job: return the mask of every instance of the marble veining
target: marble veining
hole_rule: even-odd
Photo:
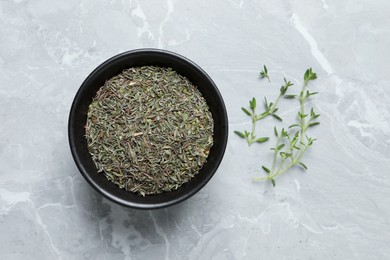
[[[47,0],[1,0],[0,8],[0,259],[224,259],[390,259],[390,110],[389,77],[390,65],[390,2],[385,0],[370,1],[302,0],[231,0],[199,1],[177,0],[154,1],[126,0],[95,1],[89,0],[51,1]],[[139,211],[121,207],[103,198],[92,189],[80,175],[70,154],[67,137],[67,122],[70,107],[75,94],[85,77],[104,60],[123,51],[144,47],[162,48],[177,52],[189,58],[204,68],[217,84],[226,103],[230,122],[230,135],[225,157],[217,173],[204,189],[188,200],[170,208],[152,211]],[[253,177],[263,175],[260,165],[269,163],[272,156],[269,149],[274,141],[249,147],[233,134],[233,130],[250,128],[250,121],[240,110],[252,96],[274,98],[284,76],[296,84],[289,91],[298,92],[303,73],[309,66],[318,73],[318,78],[310,87],[321,93],[308,104],[321,113],[321,125],[309,132],[319,140],[303,159],[310,169],[306,172],[296,168],[278,178],[276,188],[265,182],[253,182]],[[284,100],[280,105],[280,113],[286,122],[293,122],[298,105]],[[272,136],[273,125],[284,126],[269,117],[258,128],[258,135]],[[258,74],[263,63],[270,69],[271,84],[259,79]]]

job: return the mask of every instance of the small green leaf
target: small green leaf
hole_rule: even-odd
[[[287,89],[285,86],[281,86],[280,91],[281,95],[284,95],[286,93]]]
[[[297,163],[304,168],[306,171],[308,169],[306,165],[304,163],[300,162]]]
[[[270,179],[273,186],[274,188],[276,184],[274,179],[272,179],[274,178]]]
[[[284,98],[288,99],[292,99],[297,97],[297,95],[285,95]]]
[[[310,138],[309,142],[308,140],[308,145],[311,146],[314,142],[315,141],[318,139],[312,139]]]
[[[276,114],[272,114],[273,117],[280,121],[283,121],[282,118],[281,118],[277,115]]]
[[[309,72],[310,74],[309,69],[307,69],[304,75],[304,80],[306,81],[309,77]]]
[[[264,97],[264,101],[265,109],[268,110],[269,109],[268,102],[266,97]]]
[[[314,141],[318,140],[316,139],[311,138],[306,135],[306,138],[308,142],[308,146],[312,145]]]
[[[285,85],[280,88],[281,95],[284,95],[288,89],[289,87],[293,85],[290,81],[288,81],[284,78]]]
[[[289,80],[288,82],[284,77],[285,87],[287,88],[293,85],[293,82],[292,84]]]
[[[308,127],[312,127],[320,124],[320,122],[313,122],[309,124],[308,123]]]
[[[251,132],[245,131],[245,136],[248,137],[249,137],[250,133]]]
[[[298,140],[297,136],[296,138],[295,136],[291,142],[290,147],[294,147]]]
[[[294,127],[298,127],[300,125],[296,124],[292,124],[294,125],[290,125],[288,128],[290,129]]]
[[[268,78],[268,79],[270,83],[270,79],[268,73],[268,69],[267,69],[266,65],[264,65],[264,69],[260,71],[260,77],[263,78]]]
[[[256,99],[253,97],[251,101],[249,102],[250,106],[250,107],[253,111],[256,107]]]
[[[298,115],[300,118],[304,118],[308,116],[308,114],[303,114],[299,112],[298,111]]]
[[[241,106],[242,111],[249,116],[252,116],[252,112],[251,114],[246,108],[242,107]]]
[[[311,92],[308,90],[307,89],[306,96],[307,97],[308,97],[318,94],[318,92]]]
[[[270,171],[267,167],[263,166],[262,165],[262,169],[267,173],[270,174]]]
[[[261,143],[265,142],[269,140],[269,137],[262,137],[257,139],[256,138],[256,142]]]
[[[317,77],[316,72],[315,74],[312,70],[312,68],[311,68],[307,70],[306,71],[304,75],[304,78],[305,82],[309,82],[308,81],[316,79]]]
[[[244,138],[246,137],[245,134],[239,131],[235,131],[233,132],[239,136],[239,137]]]
[[[315,119],[319,117],[320,115],[321,114],[316,114],[312,116],[312,119]]]
[[[275,149],[277,150],[281,150],[285,145],[286,144],[282,144],[280,145]]]
[[[280,151],[280,156],[284,159],[286,159],[292,156],[292,154],[291,153],[281,152]]]
[[[287,137],[288,135],[287,130],[286,132],[284,128],[282,128],[282,132],[281,133],[283,137]]]
[[[278,136],[278,132],[275,126],[274,129],[274,133],[277,138]]]

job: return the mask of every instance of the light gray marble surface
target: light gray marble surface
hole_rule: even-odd
[[[258,1],[235,0],[195,1],[184,0],[110,1],[76,0],[61,1],[43,0],[0,0],[0,259],[318,259],[390,259],[390,59],[390,2],[386,0],[363,0],[347,1],[325,0],[292,0]],[[204,189],[187,201],[171,208],[153,211],[139,211],[121,207],[104,199],[92,189],[80,175],[71,157],[67,137],[67,120],[73,98],[83,80],[97,65],[112,56],[124,51],[142,47],[155,47],[175,51],[191,59],[205,69],[217,84],[225,100],[230,120],[230,138],[224,159],[217,173]],[[264,175],[259,166],[269,163],[272,155],[269,149],[275,140],[250,147],[233,135],[232,130],[250,128],[250,121],[239,109],[253,96],[275,98],[283,76],[296,83],[289,92],[298,92],[303,73],[309,66],[318,73],[318,79],[310,86],[321,93],[310,103],[321,113],[321,125],[310,132],[319,139],[304,160],[310,169],[306,172],[296,168],[277,179],[276,189],[266,182],[253,182],[252,178]],[[281,114],[287,122],[293,122],[298,103],[283,100],[280,106]],[[258,129],[259,135],[272,135],[273,125],[284,126],[269,117]],[[263,63],[269,67],[272,83],[259,79],[258,74]]]

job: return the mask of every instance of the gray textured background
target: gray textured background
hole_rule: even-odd
[[[390,175],[390,85],[390,2],[386,0],[369,1],[303,0],[250,1],[244,0],[191,1],[187,0],[108,1],[78,0],[59,1],[45,0],[0,0],[0,259],[334,259],[390,259]],[[216,175],[203,190],[187,201],[171,208],[155,211],[137,211],[118,206],[104,199],[88,186],[79,173],[71,157],[67,137],[67,119],[72,100],[82,81],[99,64],[115,54],[140,47],[156,47],[175,51],[191,59],[205,69],[217,84],[225,100],[230,120],[230,138],[225,157]],[[274,99],[284,76],[296,83],[288,92],[298,92],[303,73],[309,67],[313,67],[319,78],[310,86],[321,94],[314,98],[312,104],[321,114],[321,125],[310,133],[319,139],[303,160],[310,167],[306,173],[297,168],[278,178],[276,188],[265,182],[256,183],[251,180],[263,174],[259,165],[270,163],[271,155],[269,149],[274,141],[249,147],[231,132],[251,127],[248,118],[239,110],[252,97]],[[283,101],[279,107],[286,122],[293,122],[298,104],[293,101]],[[269,117],[258,128],[259,135],[272,135],[273,125],[283,126]],[[272,80],[271,84],[257,77],[262,64],[267,64]]]

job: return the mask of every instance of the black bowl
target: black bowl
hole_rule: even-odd
[[[91,186],[107,198],[119,204],[133,208],[144,209],[155,209],[170,206],[180,202],[190,197],[200,190],[212,177],[217,169],[223,157],[227,143],[228,135],[228,121],[226,109],[222,98],[216,86],[212,80],[198,65],[186,58],[175,53],[164,50],[154,49],[139,49],[120,54],[109,59],[95,69],[85,80],[78,91],[74,99],[71,109],[69,119],[68,132],[71,151],[77,166],[83,176]],[[162,67],[169,67],[190,80],[199,90],[205,98],[213,117],[214,123],[214,142],[209,154],[207,162],[196,176],[181,187],[174,191],[153,195],[143,196],[121,189],[111,182],[102,174],[98,173],[89,153],[85,136],[85,127],[88,108],[93,98],[100,87],[104,85],[105,81],[120,73],[125,69],[138,66],[146,66],[149,65],[154,65]]]

